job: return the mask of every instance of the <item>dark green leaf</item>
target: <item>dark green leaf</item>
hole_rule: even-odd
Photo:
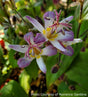
[[[38,64],[37,66],[36,60],[33,60],[29,66],[25,68],[26,72],[30,75],[31,78],[36,79],[37,75],[38,77],[38,72],[39,68],[38,70]]]
[[[72,67],[68,70],[66,74],[68,77],[70,79],[80,84],[84,89],[88,91],[88,76],[87,78],[88,74],[88,68],[87,70],[88,61],[88,56],[87,58],[88,54],[88,50],[85,51],[87,52],[81,52],[79,56],[76,58],[72,64]]]
[[[14,68],[18,67],[17,62],[17,61],[14,57],[14,56],[16,52],[14,50],[10,50],[9,53],[9,59],[10,65]]]
[[[58,58],[58,56],[53,56],[48,58],[47,63],[46,67],[47,65],[47,71],[46,75],[47,81],[47,85],[49,86],[59,78],[69,67],[74,60],[74,59],[79,53],[82,46],[82,44],[77,44],[75,45],[74,46],[74,52],[73,56],[67,56],[63,55],[61,59],[62,63],[60,64],[60,68],[57,73],[53,74],[51,73],[51,69],[53,65],[57,64]]]
[[[64,82],[62,82],[58,87],[58,92],[60,96],[61,97],[65,97],[65,96],[68,97],[86,97],[84,96],[79,96],[82,95],[82,94],[87,96],[87,92],[83,89],[82,90],[81,86],[77,85],[73,86],[75,87],[75,90],[71,90],[68,85]],[[80,95],[77,95],[78,94]],[[66,95],[67,95],[68,96],[66,96]]]
[[[28,97],[28,96],[25,92],[17,82],[12,80],[13,81],[11,81],[0,90],[0,97]]]

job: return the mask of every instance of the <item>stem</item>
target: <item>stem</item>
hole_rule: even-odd
[[[79,25],[77,33],[77,39],[79,37],[80,27],[81,27],[81,23],[80,21]],[[80,19],[81,21],[82,15],[83,3],[81,3],[81,7],[80,14]]]
[[[87,30],[83,32],[80,36],[81,38],[87,31],[88,33],[88,28]]]
[[[16,10],[16,9],[13,10],[21,17],[25,24],[26,23],[28,25],[29,25],[23,18],[19,12],[17,11]]]
[[[21,17],[24,22],[26,22],[18,11],[15,10],[16,13]]]
[[[59,56],[57,65],[59,65],[61,60],[61,53],[59,53]]]

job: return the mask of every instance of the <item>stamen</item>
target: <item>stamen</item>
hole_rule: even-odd
[[[59,18],[61,13],[61,9],[59,12],[59,14],[55,9],[56,15],[56,21],[59,22]]]
[[[65,23],[61,23],[59,24],[67,27],[68,27],[72,29],[72,28],[69,24]]]
[[[40,50],[39,49],[34,47],[33,50],[36,55],[39,55],[40,54]]]

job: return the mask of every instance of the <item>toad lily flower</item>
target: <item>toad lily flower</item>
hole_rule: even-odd
[[[69,22],[70,22],[73,17],[72,16],[67,18],[64,20],[63,19],[61,23],[57,23],[57,22],[59,19],[59,18],[61,11],[58,15],[57,11],[55,16],[55,13],[52,11],[48,11],[50,12],[46,12],[44,15],[45,27],[44,27],[35,19],[29,16],[26,16],[27,19],[33,24],[36,29],[38,29],[38,32],[39,30],[44,37],[45,37],[46,41],[48,41],[61,52],[67,55],[71,56],[73,54],[73,50],[69,45],[69,48],[67,44],[66,46],[62,43],[69,41],[74,41],[74,35],[72,31],[68,30],[67,31],[68,26],[70,28],[72,27],[68,25],[70,24],[66,24]],[[64,29],[63,31],[64,26],[65,28],[67,29]],[[62,33],[64,30],[64,34]],[[61,25],[61,27],[58,26]],[[56,22],[55,20],[56,17]],[[62,23],[65,22],[66,22],[66,23]]]
[[[50,56],[55,55],[57,52],[56,48],[55,48],[51,45],[48,46],[42,49],[41,50],[41,46],[45,40],[42,36],[42,34],[41,33],[37,33],[35,37],[34,37],[32,32],[30,32],[25,35],[24,36],[25,42],[26,40],[29,45],[9,45],[10,48],[19,52],[24,53],[25,53],[25,56],[24,57],[19,59],[18,62],[19,67],[23,68],[27,66],[31,63],[32,60],[36,58],[36,61],[38,65],[42,72],[46,73],[46,67],[44,62],[41,56],[43,55]]]

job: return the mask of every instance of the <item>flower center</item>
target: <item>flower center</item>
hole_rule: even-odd
[[[42,53],[40,49],[36,47],[34,47],[30,49],[29,52],[29,56],[33,58],[38,57],[36,58],[40,58],[40,54]]]
[[[46,38],[49,38],[47,39],[53,41],[56,37],[57,39],[58,33],[57,35],[56,31],[51,28],[47,27],[49,28],[47,28],[43,30],[43,34],[44,34]]]

